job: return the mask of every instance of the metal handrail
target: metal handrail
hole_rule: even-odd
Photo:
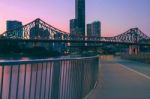
[[[44,59],[24,60],[19,60],[1,61],[0,64],[0,99],[82,99],[94,88],[97,81],[98,75],[98,70],[99,60],[98,56],[93,56],[91,57],[82,57],[68,58],[48,59]]]
[[[98,56],[92,56],[90,57],[74,57],[70,58],[72,57],[68,58],[62,58],[48,59],[39,59],[25,60],[11,60],[7,61],[3,60],[5,61],[0,61],[0,65],[6,65],[11,64],[12,65],[17,64],[15,65],[20,64],[34,63],[48,62],[57,61],[61,61],[66,60],[64,61],[73,60],[88,59],[100,57]]]

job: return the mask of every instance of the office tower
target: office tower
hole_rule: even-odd
[[[78,36],[76,37],[81,36],[85,36],[85,0],[75,0],[75,19],[70,20],[70,34],[73,35]],[[76,46],[80,45],[80,46],[85,44],[74,43],[76,44],[72,43],[70,43],[71,46]],[[71,51],[77,51],[80,49],[76,48],[72,48]],[[74,38],[76,38],[75,36]]]
[[[6,23],[7,26],[6,27],[7,31],[11,31],[7,33],[7,37],[15,37],[22,38],[23,36],[23,29],[20,27],[24,26],[22,24],[22,22],[18,21],[14,21],[8,20]],[[11,30],[14,30],[16,29],[18,30],[14,32]]]
[[[76,0],[75,3],[75,19],[70,20],[70,33],[74,32],[72,33],[74,34],[82,36],[85,36],[85,0]]]
[[[93,36],[91,35],[92,33],[92,24],[87,24],[87,36]]]
[[[75,18],[77,21],[77,31],[79,35],[85,36],[85,0],[76,0],[75,3]]]
[[[75,19],[71,19],[70,22],[70,31],[71,35],[76,35],[77,31],[77,20]]]
[[[100,37],[101,35],[101,22],[97,21],[94,22],[90,24],[87,24],[87,36],[93,36]]]

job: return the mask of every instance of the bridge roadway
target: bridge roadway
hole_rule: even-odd
[[[150,99],[150,65],[148,64],[139,63],[137,62],[124,60],[116,59],[110,56],[106,57],[101,57],[99,80],[99,81],[96,88],[85,98],[88,99]],[[140,68],[141,66],[141,70]]]

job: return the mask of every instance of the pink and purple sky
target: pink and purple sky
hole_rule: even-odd
[[[91,23],[89,22],[100,20],[102,23],[102,36],[114,36],[118,34],[120,34],[126,31],[131,28],[138,27],[147,35],[150,36],[150,11],[149,13],[150,7],[150,0],[86,0],[86,23]],[[0,33],[3,33],[6,29],[6,20],[17,20],[22,21],[24,25],[25,24],[37,18],[40,18],[53,26],[65,31],[69,32],[69,20],[74,18],[75,14],[75,0],[0,0]]]

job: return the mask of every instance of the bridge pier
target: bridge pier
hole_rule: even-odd
[[[137,55],[140,51],[140,47],[137,45],[129,45],[128,54],[130,55],[134,55],[132,54]]]

